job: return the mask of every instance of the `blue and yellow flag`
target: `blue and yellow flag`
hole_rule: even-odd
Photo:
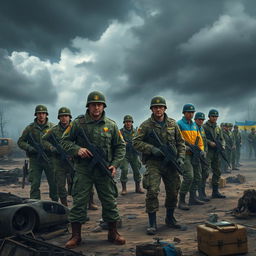
[[[240,130],[245,130],[250,131],[252,127],[253,128],[256,128],[256,121],[251,121],[237,122],[236,120],[235,124],[239,127]]]

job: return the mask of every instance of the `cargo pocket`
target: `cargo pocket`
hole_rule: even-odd
[[[144,189],[148,189],[150,185],[150,181],[149,178],[150,180],[149,173],[147,170],[143,175],[143,177],[142,184]]]

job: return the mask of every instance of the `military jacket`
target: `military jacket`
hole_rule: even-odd
[[[234,145],[234,140],[232,132],[227,130],[223,130],[223,136],[225,141],[225,145],[228,150],[232,150],[232,149]]]
[[[198,129],[201,135],[203,141],[204,147],[204,151],[207,152],[208,152],[208,144],[205,132],[203,126],[200,126],[200,128],[197,124],[198,128]]]
[[[251,131],[251,133],[249,133],[248,138],[248,142],[251,144],[255,144],[256,146],[256,132],[254,135]]]
[[[154,146],[150,138],[150,133],[151,135],[153,128],[164,143],[169,143],[173,145],[177,152],[177,157],[185,158],[185,142],[182,136],[179,128],[175,120],[169,117],[165,114],[164,122],[163,126],[156,122],[152,114],[151,118],[148,119],[141,124],[138,130],[137,134],[133,139],[133,144],[136,150],[141,151],[143,155],[144,163],[148,159],[155,159],[151,153]]]
[[[235,144],[237,147],[241,146],[242,138],[241,134],[238,129],[237,131],[235,130],[233,130],[233,135],[235,143]]]
[[[81,158],[77,155],[80,148],[86,147],[84,139],[81,133],[82,128],[90,141],[90,142],[97,146],[104,151],[105,159],[109,164],[118,167],[123,159],[125,155],[125,143],[123,139],[122,135],[114,121],[106,117],[104,111],[101,119],[97,121],[92,119],[87,111],[85,115],[80,116],[70,123],[69,127],[65,131],[61,140],[61,144],[64,150],[69,154],[74,157],[75,163],[84,166],[89,167],[91,159],[89,158]]]
[[[137,156],[137,152],[134,148],[132,144],[132,140],[136,134],[137,132],[135,128],[134,130],[133,126],[131,130],[128,130],[124,127],[120,129],[120,131],[123,137],[125,142],[126,142],[126,156],[134,155],[135,153]]]
[[[208,144],[208,150],[213,149],[213,150],[217,149],[215,147],[211,147],[210,142],[214,142],[212,140],[211,134],[215,140],[218,138],[222,146],[225,147],[225,141],[223,135],[223,133],[221,129],[216,123],[212,123],[208,120],[203,126],[203,127],[205,131],[206,136]]]
[[[36,156],[37,154],[36,152],[32,153],[31,154],[31,149],[34,149],[32,142],[29,135],[30,133],[34,139],[37,143],[42,144],[42,136],[48,132],[48,130],[54,126],[54,124],[48,121],[48,118],[44,125],[40,125],[37,123],[37,119],[35,118],[34,122],[28,125],[24,130],[20,138],[19,138],[17,143],[20,148],[26,151],[27,155],[30,157]],[[49,155],[50,152],[45,152]]]

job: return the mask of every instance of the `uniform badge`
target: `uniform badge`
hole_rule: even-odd
[[[103,128],[104,132],[108,132],[109,130],[109,128],[107,127],[105,127]]]
[[[158,99],[157,98],[156,103],[160,103],[160,100]]]
[[[97,95],[95,95],[94,98],[94,100],[99,100],[99,96]]]

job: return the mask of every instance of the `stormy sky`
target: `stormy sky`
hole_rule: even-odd
[[[220,112],[220,121],[241,121],[249,118],[255,119],[256,46],[256,2],[252,0],[213,1],[209,0],[96,0],[92,1],[82,0],[71,1],[67,0],[44,1],[36,0],[1,0],[0,5],[0,108],[4,110],[7,125],[8,135],[17,138],[25,126],[33,121],[34,108],[38,104],[46,104],[49,110],[49,120],[56,122],[57,111],[62,105],[71,108],[74,117],[84,112],[87,94],[93,90],[98,90],[106,94],[108,106],[106,110],[108,116],[116,121],[121,127],[123,115],[133,114],[136,126],[150,115],[149,104],[152,97],[156,95],[164,95],[168,104],[167,115],[180,120],[182,106],[186,103],[193,103],[198,111],[208,112],[209,108],[217,108]]]

